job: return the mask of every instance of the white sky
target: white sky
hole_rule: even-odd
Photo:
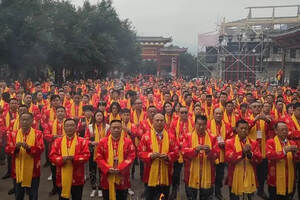
[[[139,36],[156,36],[173,37],[173,44],[189,48],[189,52],[195,53],[197,48],[197,33],[204,33],[216,30],[218,24],[224,16],[227,21],[235,20],[246,17],[248,13],[245,7],[252,6],[286,5],[300,5],[300,0],[113,0],[113,4],[119,15],[122,19],[128,18],[133,24]],[[296,15],[296,10],[286,9],[279,11],[278,15]],[[85,0],[69,0],[76,5],[82,5]],[[270,17],[272,13],[270,9],[267,13],[252,13],[260,16],[268,14]],[[101,0],[88,0],[92,3],[95,3]]]

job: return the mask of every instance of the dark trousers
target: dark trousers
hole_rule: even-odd
[[[230,200],[240,200],[240,197],[239,196],[234,194],[231,192],[232,188],[230,186],[229,189]],[[245,199],[245,198],[249,200],[255,199],[254,198],[254,193],[250,194],[243,194],[243,199]]]
[[[38,200],[38,192],[40,180],[40,178],[33,178],[31,183],[31,187],[30,188],[26,187],[26,188],[21,186],[21,183],[16,183],[16,181],[14,178],[15,195],[15,199],[18,200],[24,200],[25,192],[27,189],[29,196],[29,200]]]
[[[116,190],[116,200],[127,200],[128,190]],[[109,190],[103,190],[103,200],[109,200]]]
[[[267,159],[263,159],[263,161],[259,164],[257,165],[256,169],[257,173],[258,185],[258,193],[263,193],[264,191],[264,185],[267,177],[268,171],[268,163]]]
[[[221,193],[221,189],[223,185],[224,174],[225,164],[223,163],[219,163],[221,164],[217,164],[215,168],[216,170],[215,185],[215,187],[216,191],[215,191],[218,195],[218,193],[220,194]]]
[[[188,187],[188,185],[185,185],[185,189],[187,198],[187,200],[196,200],[199,192],[199,200],[212,200],[213,196],[213,188],[207,189],[196,189]]]
[[[44,141],[45,149],[44,147],[45,151],[45,157],[46,163],[50,164],[49,155],[49,145],[50,147],[49,141],[48,143],[45,139]]]
[[[164,199],[167,200],[169,196],[169,192],[170,186],[161,186],[151,187],[147,186],[146,189],[146,200],[159,200],[162,193],[164,196],[163,200]]]
[[[143,180],[144,168],[144,164],[142,160],[141,159],[139,163],[140,165],[140,179]]]
[[[50,166],[52,178],[52,182],[53,188],[57,188],[56,183],[56,166],[51,164]]]
[[[11,155],[7,155],[7,173],[10,174],[11,174],[11,173],[12,169],[11,171],[12,167],[12,159]]]
[[[270,199],[275,200],[292,200],[294,195],[292,192],[292,194],[288,194],[284,196],[282,195],[277,195],[276,192],[276,187],[268,186],[269,195],[269,199],[272,200]]]
[[[81,186],[72,186],[71,189],[71,196],[72,200],[80,200],[82,199],[83,185],[79,185]],[[62,188],[60,186],[58,189],[59,200],[68,200],[68,199],[61,197]]]
[[[97,164],[94,160],[94,154],[93,152],[95,151],[91,151],[91,154],[89,160],[89,171],[90,183],[93,190],[96,190],[97,188]]]
[[[183,164],[184,163],[179,163],[177,160],[174,164],[173,168],[174,168],[172,180],[173,181],[172,186],[174,187],[178,187],[180,184],[180,177],[181,171]]]
[[[5,161],[6,155],[5,151],[6,143],[6,137],[5,136],[0,136],[1,137],[2,137],[2,143],[0,145],[1,149],[0,147],[0,161]]]

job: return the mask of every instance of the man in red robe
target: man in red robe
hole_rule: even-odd
[[[253,199],[253,195],[257,188],[256,173],[256,167],[257,163],[261,162],[262,156],[257,141],[252,139],[248,138],[249,130],[249,126],[247,121],[242,119],[237,122],[236,126],[236,130],[237,134],[233,138],[226,140],[225,149],[226,150],[225,155],[226,162],[228,163],[228,170],[227,183],[229,187],[230,191],[230,200],[239,200],[240,196],[245,195],[247,196],[249,200]]]
[[[84,170],[84,166],[86,162],[88,162],[90,156],[89,147],[89,142],[85,138],[79,137],[76,131],[76,120],[69,118],[64,121],[64,130],[66,135],[57,138],[52,145],[49,157],[51,162],[56,165],[56,185],[58,188],[58,192],[60,200],[64,200],[72,198],[74,200],[81,200],[82,196],[84,181],[84,177],[85,175]]]
[[[6,147],[6,152],[12,156],[12,172],[11,174],[14,180],[15,195],[17,200],[23,200],[25,196],[25,188],[29,188],[29,198],[33,200],[38,200],[38,191],[40,179],[40,156],[44,149],[43,137],[41,132],[32,128],[33,118],[33,114],[29,113],[23,113],[20,117],[20,129],[19,129],[10,133],[8,139],[8,143]]]
[[[143,181],[146,185],[146,200],[157,199],[163,194],[164,198],[168,200],[170,184],[172,183],[172,170],[174,161],[178,159],[178,150],[177,146],[176,141],[173,136],[165,131],[165,119],[163,115],[158,113],[153,116],[153,127],[150,132],[150,133],[143,135],[142,139],[139,146],[139,156],[143,161],[145,166],[144,170]]]
[[[111,200],[115,199],[120,200],[127,200],[128,189],[130,188],[130,167],[133,162],[135,158],[135,149],[131,139],[127,138],[123,132],[122,134],[122,122],[119,120],[111,120],[110,126],[111,134],[107,137],[101,139],[98,145],[96,157],[96,161],[101,171],[101,185],[103,192],[103,200]]]
[[[195,123],[195,131],[187,133],[184,141],[182,150],[184,159],[184,181],[186,185],[186,191],[187,199],[196,199],[199,192],[199,199],[207,199],[212,198],[213,192],[213,186],[215,179],[215,171],[214,166],[215,158],[218,156],[219,152],[218,144],[215,136],[211,135],[206,129],[207,125],[207,120],[206,116],[201,116],[196,116]],[[193,139],[194,135],[192,134],[197,134],[197,139],[196,143]]]
[[[282,121],[280,121],[275,124],[275,129],[276,137],[272,138],[267,141],[266,151],[266,155],[268,159],[268,178],[267,180],[269,192],[269,199],[293,199],[295,187],[296,174],[295,165],[296,160],[299,160],[299,152],[296,143],[288,138],[288,127],[286,123]]]

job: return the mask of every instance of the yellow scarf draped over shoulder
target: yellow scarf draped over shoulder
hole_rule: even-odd
[[[13,131],[18,131],[20,127],[19,128],[20,124],[19,119],[19,115],[17,112],[16,118],[13,125]]]
[[[255,192],[257,187],[256,182],[254,170],[248,158],[244,158],[236,164],[234,170],[233,174],[232,191],[235,195],[242,195],[243,193],[250,194]],[[234,144],[236,152],[241,152],[242,150],[241,141],[240,143],[239,137],[237,134],[235,137],[235,142]],[[246,144],[250,144],[249,140],[247,137]]]
[[[54,108],[50,108],[49,120],[52,121],[55,119],[55,113]]]
[[[81,117],[83,114],[83,108],[82,110],[83,105],[81,101],[78,106],[78,110],[76,114],[76,107],[75,103],[72,104],[71,111],[71,116],[74,117]]]
[[[34,158],[26,152],[26,150],[22,147],[21,147],[19,152],[16,156],[15,162],[16,180],[17,183],[21,183],[22,187],[31,187],[32,175],[33,177]],[[35,131],[32,127],[25,141],[25,139],[23,134],[22,129],[19,129],[16,136],[16,143],[21,142],[26,142],[28,146],[34,146],[35,142],[35,135],[36,137]]]
[[[116,195],[115,184],[119,184],[120,182],[120,176],[115,174],[110,174],[108,175],[109,191],[109,200],[116,200]],[[112,140],[112,137],[111,134],[108,138],[108,165],[112,167],[113,169],[114,165],[114,152]],[[121,136],[118,145],[118,164],[122,163],[124,159],[124,134],[121,134]]]
[[[138,118],[136,110],[134,110],[133,115],[133,120],[134,124],[139,124],[142,120],[143,122],[144,117],[144,113],[142,110],[139,117]]]
[[[300,131],[300,126],[297,119],[296,118],[294,114],[292,116],[292,121],[293,121],[295,126],[298,131]]]
[[[260,131],[262,131],[261,146],[262,157],[265,158],[266,158],[266,142],[265,125],[265,121],[263,120],[259,120]],[[248,136],[250,139],[255,140],[257,139],[257,124],[255,124],[250,130],[250,132]],[[254,120],[254,116],[252,114],[250,118],[252,120]]]
[[[105,137],[105,125],[104,127],[101,123],[100,128],[101,129],[99,129],[97,124],[92,125],[94,126],[94,129],[93,129],[95,136],[94,134],[95,139],[94,141],[98,143],[99,143],[100,139]],[[98,144],[94,149],[94,159],[95,161],[97,150]]]
[[[71,194],[71,190],[73,178],[73,166],[72,161],[67,161],[65,165],[61,168],[61,176],[62,188],[61,197],[69,199]],[[71,143],[71,145],[68,149],[67,142],[67,135],[63,136],[61,143],[61,153],[63,157],[66,156],[74,156],[75,154],[76,146],[78,141],[77,140],[77,134],[75,133]]]
[[[55,136],[57,135],[57,129],[58,121],[56,118],[53,123],[52,130],[52,135]],[[65,133],[64,126],[64,121],[63,119],[62,126],[62,134],[64,137]]]
[[[181,120],[179,119],[177,120],[176,129],[176,138],[179,142],[180,136],[180,124]],[[188,120],[188,132],[191,133],[192,133],[194,129],[190,120]],[[183,163],[183,157],[181,152],[180,151],[178,161],[179,163]],[[181,134],[183,134],[182,132]]]
[[[211,131],[213,135],[217,136],[221,136],[225,142],[226,136],[226,128],[225,124],[223,120],[222,121],[221,127],[219,135],[218,135],[216,122],[215,119],[211,120]],[[220,152],[220,158],[216,160],[217,165],[218,164],[220,163],[224,163],[224,161],[225,155],[224,150],[221,149]]]
[[[198,154],[196,158],[194,158],[191,162],[190,170],[189,183],[189,187],[196,189],[200,189],[201,188],[205,189],[209,189],[212,187],[211,178],[211,163],[209,159],[207,159],[207,156],[204,152],[202,159],[202,166],[200,166],[200,155]],[[192,134],[192,148],[196,148],[199,144],[198,139],[198,135],[196,131],[195,130]],[[211,150],[212,148],[212,144],[208,133],[206,131],[205,135],[205,139],[204,144],[209,146]],[[201,171],[201,179],[200,176],[200,169]]]
[[[234,113],[234,111],[231,115],[231,119],[229,122],[229,118],[227,113],[225,110],[224,115],[224,121],[229,124],[232,126],[230,127],[235,127],[236,125],[236,119]]]
[[[212,104],[209,108],[205,102],[205,113],[208,120],[212,120],[213,118],[213,107]]]
[[[288,184],[286,187],[286,160],[284,159],[283,159],[276,161],[276,191],[277,195],[283,195],[290,194],[293,192],[294,186],[294,180],[295,174],[294,169],[293,156],[291,152],[288,152],[287,155],[287,161],[288,179]],[[275,150],[276,152],[280,152],[282,151],[282,147],[279,139],[278,136],[275,136],[274,138],[275,146]],[[290,145],[289,143],[288,141],[288,145]]]
[[[148,184],[149,187],[154,187],[159,185],[163,185],[168,186],[169,184],[169,180],[168,173],[169,175],[168,167],[168,163],[160,159],[154,159],[156,160],[152,160],[149,177]],[[169,137],[168,133],[164,130],[163,132],[162,145],[161,151],[160,152],[160,147],[158,141],[157,142],[157,137],[154,129],[152,129],[151,132],[151,144],[153,152],[155,152],[163,154],[168,154],[169,150]]]
[[[7,112],[5,118],[5,124],[6,128],[9,128],[10,124],[10,119],[11,117],[10,112]]]

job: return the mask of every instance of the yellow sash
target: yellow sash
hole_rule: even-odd
[[[225,110],[224,115],[224,121],[229,124],[232,126],[230,127],[235,127],[236,125],[236,119],[234,113],[234,111],[231,115],[231,121],[229,121],[229,118],[227,113]]]
[[[260,128],[261,132],[262,130],[261,146],[262,157],[265,158],[266,158],[266,142],[265,125],[265,121],[263,120],[259,120]],[[255,140],[257,139],[257,130],[256,126],[258,125],[254,124],[256,125],[252,127],[248,136],[250,139]],[[250,118],[252,120],[254,120],[254,118],[252,114]]]
[[[144,113],[142,110],[139,117],[138,118],[136,110],[134,110],[133,115],[133,123],[135,124],[139,124],[144,118]]]
[[[72,104],[71,111],[71,117],[81,117],[83,112],[82,107],[82,102],[80,102],[78,106],[78,111],[76,116],[76,107],[75,103]]]
[[[34,160],[32,156],[27,153],[25,149],[21,147],[19,152],[16,156],[15,162],[16,180],[17,183],[21,183],[22,187],[31,187],[31,183],[33,174]],[[35,142],[35,131],[32,127],[26,139],[26,142],[23,136],[23,134],[22,129],[19,129],[16,136],[16,143],[21,142],[25,142],[30,146],[34,146]]]
[[[52,121],[55,119],[55,113],[54,108],[50,108],[49,120]]]
[[[19,130],[19,124],[20,126],[19,119],[19,115],[17,112],[16,118],[13,125],[13,131],[15,131]]]
[[[181,120],[179,119],[177,120],[176,129],[176,138],[179,142],[180,130],[180,124]],[[193,128],[192,124],[190,120],[188,120],[188,133],[192,133],[193,132]],[[179,163],[183,163],[183,157],[181,152],[179,152],[179,156],[178,161]],[[183,134],[182,132],[181,134]]]
[[[110,174],[108,175],[109,191],[109,200],[116,200],[116,197],[115,184],[119,184],[120,182],[120,175]],[[108,138],[108,165],[112,167],[113,167],[114,163],[114,151],[112,141],[112,137],[111,134]],[[119,141],[118,148],[118,164],[122,163],[124,159],[124,150],[123,152],[124,144],[124,135],[122,134]]]
[[[235,195],[242,195],[243,193],[250,194],[255,192],[257,187],[256,186],[256,181],[253,167],[248,159],[249,158],[244,158],[236,164],[234,170],[233,174],[232,191]],[[236,152],[241,152],[242,150],[241,144],[238,135],[235,136],[235,141],[234,145],[235,145]],[[250,144],[248,137],[246,143],[246,144]]]
[[[213,118],[213,106],[211,105],[209,109],[206,103],[205,105],[205,113],[208,120],[212,120]]]
[[[5,118],[5,124],[6,128],[9,128],[10,124],[10,112],[7,112]]]
[[[200,166],[200,158],[199,153],[191,162],[190,170],[189,183],[189,187],[197,189],[204,188],[202,189],[207,189],[211,188],[211,164],[210,160],[207,159],[207,156],[204,152],[202,160],[202,166]],[[199,145],[198,140],[198,135],[196,131],[195,130],[192,134],[192,148],[196,148]],[[212,146],[210,138],[207,132],[205,134],[205,145],[208,145],[212,150]],[[200,181],[200,169],[201,171],[201,184]]]
[[[297,119],[296,118],[294,114],[292,116],[292,121],[293,121],[295,125],[297,130],[300,131],[300,126]]]
[[[57,125],[58,121],[56,118],[53,123],[52,130],[52,135],[55,136],[57,135]],[[63,137],[65,134],[64,125],[64,121],[63,119],[62,132]]]
[[[149,177],[148,184],[149,187],[154,187],[159,185],[163,185],[168,186],[169,184],[169,179],[168,175],[169,173],[168,168],[168,164],[164,161],[160,159],[154,159],[151,164]],[[169,151],[169,137],[168,133],[164,130],[163,132],[162,147],[161,152],[160,150],[155,131],[152,128],[151,133],[151,143],[153,152],[157,152],[163,154],[167,154]]]
[[[95,139],[95,143],[96,141],[97,143],[101,140],[100,139],[105,137],[105,127],[103,127],[102,123],[100,129],[100,130],[99,132],[98,126],[96,123],[94,126],[94,131],[93,129],[95,136],[94,134]],[[95,161],[97,149],[98,145],[94,148],[94,159]]]
[[[73,165],[71,161],[67,161],[65,165],[61,168],[61,176],[62,188],[61,197],[69,199],[71,194],[71,190],[73,178]],[[61,153],[63,157],[66,156],[74,156],[77,142],[77,135],[75,132],[70,148],[67,147],[67,135],[63,136],[61,143]]]
[[[282,159],[278,161],[276,161],[276,191],[277,195],[283,195],[290,194],[293,192],[294,186],[294,176],[295,178],[294,169],[293,156],[291,152],[288,152],[287,155],[287,160],[288,180],[288,186],[286,186],[286,163],[285,159]],[[275,148],[276,152],[280,152],[282,151],[282,147],[279,139],[278,136],[275,136],[274,139],[275,144]],[[288,145],[290,145],[289,142]],[[288,189],[287,191],[285,190]]]
[[[218,136],[221,136],[225,142],[226,136],[226,128],[225,124],[223,120],[222,121],[221,129],[219,135],[218,135],[217,130],[216,122],[214,118],[212,121],[211,119],[211,131],[213,135]],[[223,163],[224,161],[225,153],[224,155],[224,150],[221,149],[220,152],[220,158],[216,160],[217,165],[219,163]]]

